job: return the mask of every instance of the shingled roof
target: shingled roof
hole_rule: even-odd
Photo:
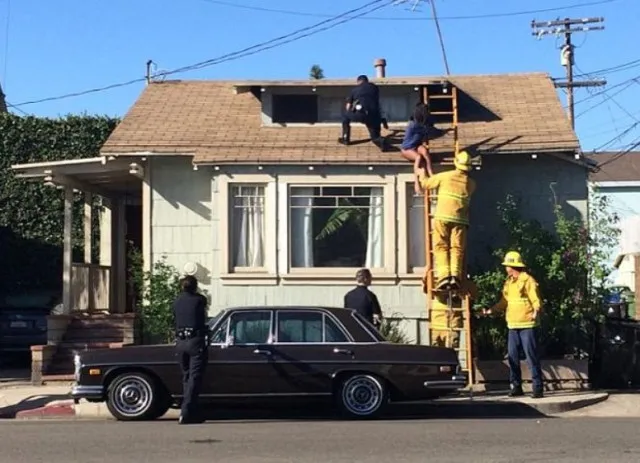
[[[594,162],[596,168],[590,173],[589,180],[592,182],[621,182],[640,181],[640,151],[634,151],[626,153],[616,152],[585,153],[588,159]]]
[[[382,153],[370,143],[355,144],[345,147],[337,143],[340,131],[339,126],[322,124],[282,127],[262,127],[261,103],[252,92],[237,90],[265,86],[323,86],[345,87],[345,92],[354,84],[353,80],[327,80],[316,81],[166,81],[150,83],[102,148],[102,154],[142,153],[194,155],[194,163],[299,163],[311,160],[315,163],[406,164],[397,151],[397,139],[403,136],[397,133],[395,149]],[[485,153],[575,153],[579,148],[579,143],[568,121],[550,77],[542,73],[513,74],[447,77],[459,90],[459,136],[461,147],[472,146]],[[444,78],[413,77],[376,79],[375,83],[381,86],[417,85]],[[432,153],[452,153],[452,134],[431,141]],[[359,124],[353,124],[352,140],[368,139],[366,130]]]

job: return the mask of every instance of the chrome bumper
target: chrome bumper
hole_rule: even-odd
[[[453,375],[450,380],[446,380],[424,381],[424,387],[430,389],[454,389],[452,390],[463,388],[467,386],[467,378],[462,375]]]
[[[99,400],[104,399],[104,387],[100,385],[92,386],[78,385],[72,386],[71,396],[76,404],[78,403],[80,399],[88,399]]]

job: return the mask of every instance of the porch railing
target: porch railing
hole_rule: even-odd
[[[104,311],[109,309],[110,303],[110,267],[93,264],[89,264],[73,263],[71,270],[71,311]]]

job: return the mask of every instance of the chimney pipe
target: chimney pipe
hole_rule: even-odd
[[[385,78],[386,74],[386,61],[383,57],[374,61],[374,66],[376,70],[376,78]]]

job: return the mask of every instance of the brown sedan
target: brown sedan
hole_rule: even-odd
[[[243,307],[224,310],[210,322],[209,361],[200,401],[241,402],[251,400],[264,402],[284,398],[286,403],[294,399],[332,399],[346,416],[360,418],[377,416],[390,401],[417,401],[440,397],[466,386],[466,378],[461,374],[456,352],[452,349],[426,346],[394,344],[386,341],[370,323],[350,309],[322,307]],[[119,420],[142,420],[155,419],[165,414],[169,408],[179,406],[181,398],[181,374],[173,345],[128,346],[117,349],[103,349],[78,352],[74,359],[76,380],[71,394],[76,401],[106,402],[111,413]]]

